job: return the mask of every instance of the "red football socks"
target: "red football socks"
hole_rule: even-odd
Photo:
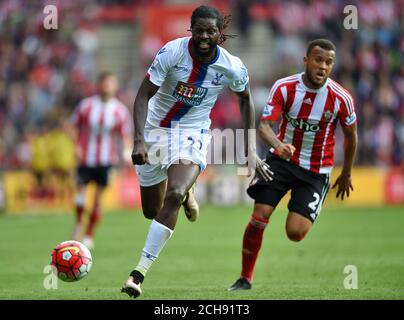
[[[242,268],[241,277],[245,278],[250,282],[252,282],[253,274],[255,265],[262,242],[264,230],[268,223],[268,219],[260,218],[252,215],[250,221],[246,227],[243,239],[242,262]]]
[[[78,224],[82,223],[82,219],[84,211],[84,207],[82,206],[76,206],[76,219]]]
[[[94,232],[94,230],[99,221],[101,217],[101,210],[98,208],[94,208],[91,214],[89,220],[89,224],[86,233],[86,235],[92,237]]]

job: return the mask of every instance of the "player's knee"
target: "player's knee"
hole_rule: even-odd
[[[295,242],[299,242],[304,239],[305,236],[307,232],[306,231],[297,229],[293,229],[287,228],[286,231],[287,236],[290,240]]]
[[[186,193],[186,191],[180,188],[173,188],[166,191],[165,201],[168,202],[173,205],[181,205]]]
[[[269,212],[261,211],[254,210],[253,215],[254,216],[261,219],[269,219],[270,215],[270,213]]]
[[[254,207],[253,216],[257,217],[261,219],[269,219],[271,215],[272,211],[269,207],[270,206],[257,206],[257,205]]]

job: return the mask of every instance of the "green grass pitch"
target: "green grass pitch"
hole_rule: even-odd
[[[245,206],[224,207],[203,206],[199,220],[195,223],[188,222],[181,209],[176,229],[172,237],[149,272],[142,287],[144,292],[140,299],[191,299],[195,300],[222,299],[404,299],[404,208],[325,209],[306,238],[300,243],[293,243],[287,239],[284,229],[286,211],[275,211],[265,232],[264,241],[257,264],[252,291],[230,292],[224,290],[239,276],[242,236],[252,208]],[[73,222],[72,214],[49,216],[14,216],[0,215],[0,299],[129,299],[119,291],[128,274],[137,262],[144,243],[150,221],[145,219],[140,212],[113,212],[105,215],[96,236],[96,246],[93,252],[93,269],[87,277],[76,283],[65,283],[58,281],[58,290],[47,290],[42,286],[46,275],[42,271],[49,262],[52,249],[61,241],[68,240]],[[345,265],[355,265],[358,271],[358,290],[348,290],[344,288],[344,269]]]

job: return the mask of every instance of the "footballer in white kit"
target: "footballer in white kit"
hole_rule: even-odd
[[[227,87],[236,92],[244,91],[249,80],[247,69],[239,58],[232,55],[224,48],[217,46],[216,57],[209,63],[200,63],[193,55],[191,48],[191,37],[185,37],[168,42],[157,54],[147,74],[147,78],[154,84],[160,87],[156,94],[149,100],[147,117],[144,134],[149,153],[149,164],[136,166],[141,186],[155,185],[167,178],[166,169],[180,159],[186,159],[199,165],[201,172],[206,166],[207,150],[211,137],[208,132],[211,123],[209,115],[221,91]]]
[[[133,116],[135,132],[132,160],[136,167],[140,183],[142,210],[145,217],[152,220],[146,240],[138,263],[123,286],[121,291],[132,297],[138,297],[142,292],[140,286],[151,266],[172,234],[176,225],[179,208],[183,206],[186,217],[191,221],[195,221],[199,214],[199,207],[194,196],[193,186],[200,173],[206,166],[207,147],[210,141],[209,129],[211,123],[209,115],[220,92],[227,87],[237,94],[245,131],[255,129],[255,114],[248,84],[249,80],[247,70],[240,60],[218,45],[227,38],[222,32],[229,20],[214,8],[206,6],[200,6],[193,11],[191,18],[191,27],[192,37],[179,38],[168,43],[158,52],[142,83],[135,99]],[[250,170],[256,165],[255,170],[259,172],[265,169],[265,174],[271,175],[265,163],[255,157],[255,137],[245,135],[245,152],[248,157]]]

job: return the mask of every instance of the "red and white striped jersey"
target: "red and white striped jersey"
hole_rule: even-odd
[[[72,121],[78,131],[78,139],[77,144],[80,149],[82,157],[80,160],[80,164],[88,167],[107,166],[114,164],[118,160],[117,143],[117,139],[121,139],[131,131],[130,120],[130,115],[126,106],[121,103],[118,99],[112,98],[105,102],[97,95],[81,100],[72,117]]]
[[[338,121],[344,128],[356,124],[356,117],[353,99],[349,92],[336,82],[329,78],[321,88],[314,90],[305,86],[302,79],[303,73],[284,78],[276,81],[270,92],[268,100],[260,119],[276,121],[282,115],[279,130],[278,137],[283,143],[295,146],[296,150],[290,162],[308,170],[318,173],[329,173],[333,167],[334,158],[335,131]],[[277,153],[272,148],[270,152]]]

